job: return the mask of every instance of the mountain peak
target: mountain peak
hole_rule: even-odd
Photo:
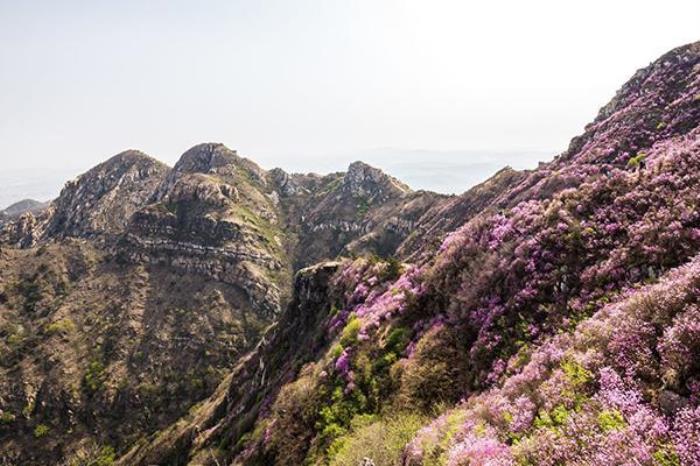
[[[127,149],[111,157],[104,162],[104,164],[134,163],[141,161],[148,161],[156,163],[160,163],[155,159],[144,152],[140,150],[136,149]]]
[[[53,212],[45,233],[49,236],[90,236],[97,233],[118,231],[122,229],[133,212],[146,202],[155,186],[165,177],[170,168],[139,150],[127,150],[112,157],[81,175],[77,178],[66,183],[58,198],[52,204]]]
[[[203,143],[194,146],[184,153],[174,167],[174,172],[201,173],[216,173],[223,174],[228,173],[236,162],[241,161],[235,150],[231,150],[223,144],[219,143]]]
[[[4,216],[11,217],[20,215],[26,212],[35,212],[39,211],[43,209],[47,206],[47,202],[42,202],[32,199],[24,199],[10,205],[3,210],[0,211],[0,219]]]
[[[381,198],[398,196],[411,191],[409,187],[398,180],[385,173],[381,170],[361,161],[355,161],[349,165],[348,169],[343,178],[343,190],[357,197]]]
[[[584,133],[574,138],[568,149],[560,159],[566,163],[573,158],[590,163],[606,163],[623,167],[632,156],[651,147],[658,141],[686,134],[694,128],[700,120],[700,79],[700,42],[695,42],[672,50],[638,71],[619,89],[609,103],[602,107],[594,121],[586,126]]]

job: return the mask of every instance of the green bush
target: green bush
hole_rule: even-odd
[[[658,466],[681,466],[680,459],[677,454],[674,448],[670,445],[666,445],[658,449],[653,455],[654,460],[654,464]]]
[[[101,448],[99,452],[88,464],[88,466],[110,466],[114,463],[116,455],[114,449],[110,446],[106,446]]]
[[[630,158],[627,163],[627,166],[631,168],[636,168],[646,159],[646,155],[644,152],[640,152],[635,156]]]
[[[46,333],[50,335],[59,334],[67,334],[73,332],[75,329],[75,325],[72,320],[68,319],[63,319],[53,322],[46,327]]]
[[[615,410],[605,410],[598,414],[598,425],[604,432],[608,432],[614,430],[619,430],[625,427],[626,424],[622,415],[619,411]]]
[[[579,363],[575,361],[566,359],[561,364],[561,366],[563,371],[569,381],[576,387],[584,385],[592,381],[593,375]]]
[[[375,416],[358,416],[352,421],[350,432],[336,440],[329,452],[330,466],[358,466],[365,457],[369,458],[378,466],[401,466],[401,453],[406,445],[425,422],[424,418],[415,414],[397,414],[387,418],[378,420]]]
[[[84,384],[89,392],[95,392],[102,388],[104,381],[105,376],[104,371],[105,369],[102,363],[94,359],[88,366],[87,370],[84,376]]]
[[[416,346],[413,357],[408,360],[400,375],[399,402],[405,407],[411,409],[416,407],[428,412],[436,404],[444,402],[449,404],[457,402],[463,394],[463,387],[468,386],[470,373],[461,369],[467,365],[465,348],[461,342],[458,333],[446,328],[442,328],[429,332],[421,338]]]
[[[42,299],[42,294],[40,286],[32,279],[26,279],[17,286],[20,293],[24,298],[24,302],[23,307],[26,312],[35,312],[37,303]]]
[[[392,256],[386,259],[386,268],[379,274],[379,278],[381,282],[388,281],[392,281],[397,279],[401,275],[403,268],[402,263],[396,258]]]
[[[38,424],[35,428],[34,430],[34,434],[35,438],[41,438],[48,434],[49,430],[50,430],[49,426],[48,426],[44,424]]]
[[[80,449],[64,464],[67,466],[111,466],[115,463],[116,456],[114,448],[108,445],[104,447],[92,442]]]
[[[336,344],[331,348],[330,353],[331,358],[335,359],[339,357],[342,353],[344,349],[342,345],[338,344]]]
[[[359,318],[352,314],[349,319],[341,334],[340,343],[343,347],[347,347],[352,345],[357,342],[357,337],[361,328],[361,322]]]

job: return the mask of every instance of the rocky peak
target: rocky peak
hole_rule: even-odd
[[[185,152],[181,157],[174,167],[173,171],[179,173],[210,173],[224,175],[232,175],[235,170],[235,164],[241,160],[236,151],[228,148],[224,145],[220,143],[203,143],[195,146]]]
[[[58,198],[52,204],[53,212],[45,234],[50,237],[79,236],[92,236],[99,233],[117,233],[123,229],[131,215],[139,208],[145,204],[155,188],[165,177],[169,170],[167,166],[140,151],[128,150],[113,157],[66,184]]]
[[[396,179],[386,174],[379,169],[357,160],[350,165],[343,179],[343,191],[351,194],[355,197],[359,197],[368,198],[372,200],[385,198],[403,194],[409,192],[410,188]]]
[[[282,195],[287,197],[310,192],[299,179],[300,175],[291,175],[280,168],[274,168],[268,172],[269,175],[274,185],[281,195]]]
[[[267,173],[254,162],[250,160],[239,156],[236,151],[231,149],[220,143],[205,143],[194,146],[183,154],[170,173],[153,194],[150,202],[156,202],[173,199],[173,191],[183,191],[188,192],[196,189],[216,193],[222,190],[224,197],[237,198],[236,191],[244,185],[256,184],[255,189],[265,189],[267,184]]]

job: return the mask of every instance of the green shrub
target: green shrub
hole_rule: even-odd
[[[332,358],[335,359],[339,357],[342,353],[344,349],[342,345],[340,344],[335,344],[331,349],[329,353]]]
[[[619,411],[615,410],[605,410],[598,414],[598,425],[604,432],[608,432],[614,430],[619,430],[625,427],[626,424],[622,415]]]
[[[399,402],[405,407],[411,409],[415,407],[428,411],[436,404],[443,402],[450,404],[456,402],[463,394],[463,388],[470,383],[468,378],[471,374],[461,369],[467,365],[466,358],[466,352],[458,334],[447,328],[442,328],[427,333],[419,340],[412,358],[407,361],[400,374]]]
[[[26,312],[35,312],[37,303],[41,300],[42,296],[40,285],[36,283],[34,279],[26,279],[17,286],[20,293],[24,298],[24,302],[23,307]]]
[[[680,459],[672,445],[665,445],[658,449],[653,455],[654,460],[654,464],[658,466],[681,466]]]
[[[549,412],[542,410],[539,412],[533,424],[535,428],[552,428],[561,426],[565,424],[569,416],[569,412],[564,405],[558,405]]]
[[[402,262],[393,256],[386,259],[386,267],[379,275],[380,281],[392,281],[397,279],[401,275],[403,268]]]
[[[104,381],[105,376],[104,372],[105,368],[101,362],[94,359],[88,366],[87,370],[84,376],[84,384],[89,392],[95,392],[102,388]]]
[[[580,386],[586,384],[593,380],[593,375],[579,363],[572,360],[566,359],[561,363],[561,367],[568,380],[575,386]]]
[[[110,446],[105,446],[100,449],[98,454],[88,463],[88,466],[110,466],[114,463],[116,455],[114,449]]]
[[[41,438],[48,434],[49,430],[50,430],[49,426],[48,426],[44,424],[37,424],[35,428],[33,433],[34,433],[35,438]]]
[[[644,152],[640,152],[635,156],[630,158],[627,163],[627,166],[631,168],[636,168],[646,159],[646,155]]]
[[[374,461],[375,465],[390,466],[401,466],[401,453],[406,445],[425,422],[424,418],[415,414],[397,414],[384,419],[377,420],[376,416],[358,416],[352,420],[350,432],[335,441],[329,450],[330,466],[357,466],[366,457]]]
[[[71,458],[64,463],[67,466],[111,466],[114,464],[116,457],[115,450],[110,446],[101,446],[98,444],[91,442],[90,443],[77,451],[75,453]]]
[[[50,335],[59,334],[65,334],[72,333],[75,329],[75,325],[72,320],[66,318],[53,322],[46,327],[46,333]]]
[[[0,416],[0,425],[5,425],[10,424],[15,421],[16,416],[11,413],[7,412],[3,412]]]
[[[386,342],[386,350],[394,352],[399,353],[403,351],[406,347],[410,341],[411,332],[408,328],[404,327],[396,327],[390,332]]]
[[[312,439],[319,428],[319,406],[323,404],[327,395],[317,384],[318,380],[311,369],[302,369],[300,376],[297,380],[284,386],[281,390],[272,408],[272,417],[275,423],[275,428],[271,430],[271,434],[266,447],[276,458],[284,458],[283,464],[303,464],[306,455]],[[332,413],[326,412],[327,420]],[[262,462],[258,464],[272,464],[269,462]]]
[[[27,403],[23,408],[22,413],[22,414],[26,419],[30,418],[34,411],[35,407],[35,400],[31,399]]]
[[[357,342],[357,337],[361,328],[361,322],[359,318],[352,313],[349,319],[341,334],[340,343],[343,347],[347,347],[352,345]]]

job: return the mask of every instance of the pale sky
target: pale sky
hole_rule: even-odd
[[[279,166],[294,171],[339,169],[363,155],[389,151],[399,157],[407,151],[437,152],[466,164],[473,153],[546,153],[545,160],[563,150],[632,74],[671,48],[700,39],[700,0],[478,1],[423,0],[155,1],[34,1],[0,0],[0,173],[33,170],[83,170],[127,148],[138,148],[172,165],[184,150],[199,142],[220,141],[269,168]]]

